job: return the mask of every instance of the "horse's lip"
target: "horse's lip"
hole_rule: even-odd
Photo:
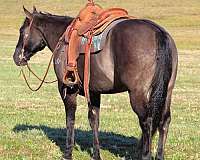
[[[24,66],[28,64],[27,61],[28,60],[23,58],[19,63],[19,66]]]
[[[23,66],[27,65],[28,61],[30,60],[30,56],[25,56],[21,58],[19,64],[19,66]],[[29,54],[32,55],[32,53]]]

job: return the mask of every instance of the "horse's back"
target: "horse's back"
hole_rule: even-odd
[[[155,72],[156,64],[156,55],[158,47],[157,44],[157,33],[162,32],[168,36],[168,33],[162,28],[151,21],[135,19],[136,20],[127,20],[122,22],[118,24],[110,31],[105,48],[100,52],[91,56],[91,63],[90,90],[95,92],[106,93],[115,93],[130,90],[135,91],[133,92],[147,93],[150,87]],[[82,66],[84,58],[82,55],[79,60],[79,65]],[[81,77],[83,77],[82,71],[80,71]],[[173,39],[171,47],[174,48],[173,43]]]

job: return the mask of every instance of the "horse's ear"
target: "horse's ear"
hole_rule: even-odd
[[[37,13],[37,10],[35,6],[33,6],[33,13]]]
[[[32,20],[33,16],[32,13],[30,13],[23,5],[24,13],[25,13],[27,18],[31,20]]]

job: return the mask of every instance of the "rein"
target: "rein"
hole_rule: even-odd
[[[36,74],[30,67],[27,63],[27,67],[31,74],[32,73],[39,81],[43,81],[43,78],[41,78],[38,76]],[[44,83],[49,84],[56,82],[58,81],[56,80],[52,80],[54,81],[44,81]],[[46,75],[46,72],[50,70],[49,69],[47,70],[47,68],[45,73]],[[50,64],[52,60],[51,59],[50,57],[50,62],[49,62]]]
[[[53,55],[54,57],[53,53],[52,55],[49,62],[48,66],[45,73],[43,77],[43,79],[39,78],[30,68],[28,64],[27,63],[27,67],[32,74],[39,80],[41,81],[41,82],[37,88],[35,89],[32,88],[28,82],[28,81],[25,74],[23,70],[23,68],[21,68],[21,71],[19,72],[21,72],[26,83],[28,87],[31,91],[37,91],[41,88],[44,83],[53,83],[57,81],[58,80],[56,80],[49,82],[45,81],[46,78],[50,68],[52,60],[53,60]]]
[[[41,88],[44,83],[48,84],[57,82],[59,80],[49,81],[45,81],[46,78],[48,74],[51,64],[52,61],[54,56],[54,51],[51,57],[45,73],[43,77],[44,78],[41,78],[35,74],[35,73],[30,67],[27,62],[27,65],[26,65],[30,73],[32,73],[40,82],[41,80],[41,82],[37,88],[35,89],[32,88],[28,82],[28,81],[24,72],[23,68],[21,68],[20,73],[22,73],[24,79],[26,83],[26,84],[31,91],[37,91]],[[25,46],[28,42],[28,40],[27,40],[29,35],[25,37],[23,46],[22,50],[21,59],[25,58],[26,60],[26,57],[24,55]],[[46,39],[41,31],[37,28],[36,28],[40,33],[41,34],[46,45],[49,46],[49,45]],[[27,33],[30,33],[30,29],[31,29],[33,23],[33,19],[32,19],[28,29],[29,32]],[[56,47],[57,49],[57,46]]]

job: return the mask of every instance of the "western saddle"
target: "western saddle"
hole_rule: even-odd
[[[85,50],[84,57],[85,55],[84,66],[84,92],[88,102],[90,102],[89,91],[90,68],[90,49],[92,41],[93,36],[99,34],[105,30],[107,26],[113,22],[114,21],[121,18],[128,18],[126,19],[134,18],[129,16],[127,11],[121,8],[112,8],[105,10],[101,8],[101,7],[90,0],[87,1],[89,1],[85,7],[80,11],[78,15],[73,21],[67,28],[65,34],[64,32],[65,41],[67,41],[69,45],[65,48],[65,52],[67,55],[67,66],[64,74],[63,81],[66,85],[70,86],[78,84],[78,85],[82,84],[78,74],[77,63],[77,59],[79,56],[78,46],[82,37],[86,37],[87,39],[87,45],[85,46]]]

